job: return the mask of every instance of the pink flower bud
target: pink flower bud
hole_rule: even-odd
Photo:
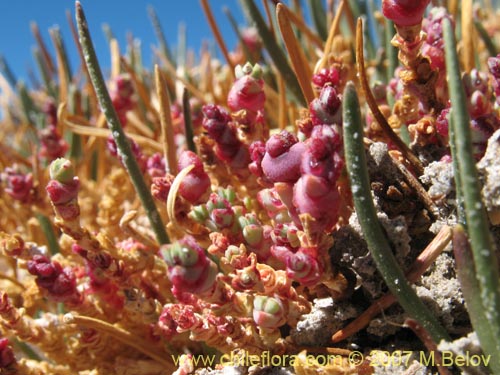
[[[181,153],[178,163],[178,169],[181,170],[191,165],[195,166],[184,178],[179,188],[179,194],[188,201],[193,204],[198,204],[205,200],[210,188],[211,184],[210,178],[204,169],[201,159],[193,151],[186,150]]]
[[[383,14],[386,18],[392,20],[396,24],[402,26],[412,26],[421,23],[425,10],[430,1],[431,0],[382,0],[382,10]]]
[[[340,73],[338,69],[333,67],[331,68],[323,68],[317,73],[313,75],[312,80],[313,84],[320,89],[321,89],[328,84],[335,87],[340,83]]]
[[[218,195],[219,194],[212,193],[209,200],[206,205],[209,215],[210,219],[216,226],[219,229],[227,228],[232,227],[235,219],[235,213],[230,202],[226,199]]]
[[[45,113],[46,117],[47,124],[56,126],[57,124],[57,107],[54,100],[50,98],[45,101],[41,110]]]
[[[279,299],[271,297],[258,295],[254,297],[253,308],[253,318],[256,324],[260,327],[272,329],[277,328],[284,324],[286,320],[284,314],[284,308],[282,303]]]
[[[249,165],[249,169],[251,173],[258,177],[262,177],[263,173],[261,164],[264,157],[266,150],[264,141],[255,141],[249,146],[250,157],[252,161]]]
[[[198,244],[192,236],[187,236],[173,244],[162,246],[160,250],[162,257],[168,265],[168,279],[172,282],[174,294],[191,293],[200,293],[205,291],[213,286],[217,272],[217,266],[207,257],[203,248]]]
[[[271,150],[271,153],[279,156],[273,157],[268,151],[264,156],[261,166],[265,176],[270,182],[295,182],[300,176],[300,164],[302,156],[306,148],[305,144],[303,142],[299,142],[292,144],[285,142],[277,142],[273,140],[269,148],[268,148],[266,143],[266,149]],[[267,142],[269,143],[273,137]]]
[[[264,189],[260,190],[257,194],[257,199],[261,206],[266,210],[269,217],[279,223],[291,221],[288,210],[280,198],[275,188],[271,189]]]
[[[46,160],[50,162],[55,159],[63,157],[69,148],[69,146],[65,140],[61,137],[56,128],[55,125],[49,125],[43,129],[39,132],[40,146],[39,157]]]
[[[306,286],[311,286],[317,284],[321,276],[321,271],[317,259],[301,250],[294,254],[289,257],[286,262],[286,267],[287,275],[292,279]]]
[[[262,72],[260,67],[257,63],[253,68],[251,64],[247,63],[242,69],[240,66],[240,76],[233,85],[228,95],[228,106],[233,111],[245,110],[253,112],[261,111],[264,109],[265,97],[263,89],[264,82],[262,78]]]
[[[336,187],[328,183],[324,178],[311,175],[303,175],[294,186],[293,202],[299,214],[308,214],[316,220],[317,224],[324,229],[331,229],[338,219],[340,203],[340,196]]]
[[[6,182],[5,191],[10,197],[23,203],[29,202],[31,200],[33,191],[33,177],[31,173],[25,174],[21,173],[16,165],[5,169],[1,176],[1,179]]]
[[[151,193],[153,197],[161,202],[166,203],[171,186],[174,178],[170,175],[163,177],[154,177],[152,181],[151,188]]]
[[[146,169],[147,173],[153,178],[157,177],[161,177],[165,176],[166,170],[166,166],[164,157],[159,153],[154,153],[154,154],[147,158]]]
[[[243,41],[251,53],[256,53],[260,51],[262,47],[262,41],[258,32],[256,28],[254,27],[248,27],[241,30],[241,36]]]
[[[147,157],[143,153],[139,145],[132,138],[128,138],[131,150],[143,174],[146,170],[147,166]],[[108,150],[112,156],[118,157],[118,150],[114,139],[112,135],[110,135],[107,140],[106,146]],[[122,162],[121,157],[119,162]]]
[[[314,125],[326,124],[331,125],[337,124],[341,122],[341,102],[337,92],[333,86],[328,85],[323,87],[318,98],[314,99],[309,105],[309,109],[312,121]]]
[[[50,180],[46,188],[49,197],[53,204],[58,205],[70,202],[72,200],[77,198],[79,190],[80,185],[78,177],[75,176],[72,182],[68,183],[62,183],[56,180]]]

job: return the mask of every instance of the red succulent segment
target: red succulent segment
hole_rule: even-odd
[[[250,145],[249,149],[250,155],[250,159],[253,161],[249,165],[250,172],[258,177],[263,177],[262,161],[266,152],[266,144],[262,141],[255,141]]]
[[[329,68],[323,68],[317,73],[313,75],[312,80],[313,83],[317,88],[322,89],[324,86],[329,85],[336,87],[340,82],[340,74],[339,70],[334,67]]]
[[[23,203],[27,203],[31,201],[33,197],[33,177],[31,173],[23,174],[16,165],[12,167],[5,168],[4,172],[0,175],[1,181],[3,181],[5,185],[4,190],[12,199],[19,201]]]
[[[208,136],[214,140],[216,144],[215,149],[215,153],[219,159],[227,163],[232,167],[237,169],[247,167],[250,160],[248,148],[238,139],[235,125],[231,121],[231,117],[222,107],[215,105],[204,105],[203,110],[204,117],[203,124],[203,128],[208,134]]]
[[[80,212],[79,206],[77,201],[80,184],[78,177],[74,175],[74,171],[69,161],[61,158],[53,161],[50,167],[50,174],[52,179],[47,183],[46,190],[50,200],[57,214],[64,220],[74,220],[79,216]]]
[[[151,188],[151,193],[154,198],[161,202],[166,203],[171,186],[174,179],[173,175],[167,175],[164,177],[154,177],[152,181]]]
[[[80,184],[79,180],[76,176],[75,179],[68,183],[62,183],[56,180],[50,180],[46,188],[48,194],[51,201],[56,205],[61,205],[69,202],[77,198],[79,190]]]
[[[132,138],[128,138],[131,150],[140,168],[143,173],[146,172],[148,159],[146,155],[144,155],[139,145]],[[112,135],[110,135],[107,140],[107,148],[111,155],[115,157],[119,157],[121,163],[122,155],[119,155],[117,147],[114,139]]]
[[[325,85],[322,89],[318,98],[314,99],[309,105],[309,109],[311,114],[311,118],[314,125],[329,124],[329,125],[340,124],[341,120],[341,102],[340,97],[335,88],[330,85]]]
[[[427,35],[422,46],[422,54],[430,59],[432,70],[436,69],[444,72],[445,66],[444,41],[442,23],[443,19],[447,18],[453,22],[452,17],[447,12],[446,8],[442,7],[438,7],[436,8],[432,8],[428,16],[423,20],[422,29]]]
[[[261,164],[262,170],[267,180],[271,182],[295,182],[300,176],[300,164],[303,152],[305,151],[305,147],[304,143],[298,141],[296,137],[284,129],[278,134],[271,137],[266,143],[266,151]]]
[[[59,302],[67,302],[75,304],[80,302],[82,298],[76,287],[76,279],[73,271],[71,267],[67,267],[63,268],[58,262],[51,262],[45,255],[35,255],[32,259],[27,262],[27,268],[30,274],[37,276],[36,281],[37,285],[41,288],[44,289],[53,300]]]
[[[495,57],[490,57],[487,62],[489,71],[493,78],[492,82],[496,100],[496,104],[500,105],[500,54]]]
[[[430,3],[430,0],[382,0],[382,11],[385,17],[391,20],[396,24],[402,26],[412,26],[418,24],[422,21],[423,16],[428,4]]]
[[[158,177],[164,177],[166,173],[166,165],[164,157],[159,153],[154,153],[154,154],[147,158],[146,166],[146,170],[149,175],[153,178]]]
[[[325,179],[311,175],[303,175],[295,185],[293,202],[295,206],[300,214],[308,214],[315,219],[322,229],[331,230],[337,221],[339,212],[340,197],[336,186],[330,185]]]
[[[211,182],[209,176],[205,171],[201,159],[193,151],[186,150],[181,153],[178,163],[178,169],[181,170],[191,165],[195,167],[185,176],[180,185],[179,190],[179,194],[188,201],[193,204],[198,204],[204,201],[210,190]]]
[[[11,346],[7,338],[2,337],[0,340],[0,372],[6,371],[6,374],[10,373],[8,368],[12,368],[16,363],[15,355]],[[15,373],[17,372],[12,372]]]
[[[116,111],[122,126],[126,126],[127,122],[126,113],[134,108],[135,103],[133,99],[134,89],[132,82],[129,76],[122,74],[115,78],[111,85],[110,95],[114,107]]]
[[[49,162],[56,159],[64,156],[68,150],[69,146],[65,140],[61,136],[57,130],[56,126],[49,124],[46,128],[42,129],[39,133],[40,145],[39,157]]]

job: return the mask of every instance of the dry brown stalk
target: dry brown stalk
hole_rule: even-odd
[[[370,89],[365,69],[363,46],[363,39],[362,20],[358,18],[356,37],[356,63],[362,90],[368,105],[373,115],[385,134],[394,145],[400,150],[402,154],[410,163],[417,174],[422,175],[424,171],[423,165],[418,158],[392,129],[388,122],[380,110]]]
[[[462,58],[465,72],[470,73],[473,68],[475,68],[475,60],[474,53],[475,55],[474,42],[474,33],[475,29],[473,21],[473,0],[462,0],[461,20],[461,24],[462,30],[461,34],[462,40]]]
[[[319,36],[312,31],[304,22],[303,17],[299,16],[291,9],[287,8],[289,18],[297,27],[314,45],[320,49],[324,49],[324,43]],[[286,7],[285,5],[281,4],[282,5]]]
[[[91,328],[108,334],[127,345],[132,347],[165,366],[165,370],[171,373],[176,368],[171,361],[167,360],[170,356],[163,352],[159,352],[149,347],[149,342],[148,342],[124,329],[110,324],[104,321],[92,317],[69,314],[64,315],[64,322],[67,324],[75,324],[82,327]]]
[[[412,282],[416,282],[419,278],[435,260],[451,240],[452,236],[451,228],[447,226],[443,226],[441,230],[431,242],[417,258],[406,274],[408,281]],[[368,325],[373,318],[396,302],[396,298],[391,294],[387,294],[372,303],[372,305],[354,320],[345,327],[335,333],[332,337],[332,342],[337,343],[348,338]]]
[[[209,4],[207,0],[200,0],[202,7],[210,27],[218,45],[223,55],[226,62],[229,66],[232,77],[235,78],[235,74],[234,71],[235,67],[229,55],[229,53],[221,34],[218,28],[212,12]]]
[[[331,24],[327,40],[324,46],[323,55],[316,66],[315,73],[319,72],[319,71],[325,67],[328,62],[328,56],[332,48],[333,43],[334,39],[338,32],[340,23],[340,18],[344,9],[345,5],[345,1],[341,0],[338,7],[333,20]]]
[[[161,134],[164,156],[168,166],[166,171],[175,175],[177,172],[177,168],[176,147],[174,139],[174,131],[172,123],[170,108],[171,104],[170,98],[168,92],[166,89],[166,83],[160,70],[158,65],[155,65],[154,69],[155,75],[155,85],[160,104],[160,109],[159,114],[161,126]]]
[[[302,91],[305,98],[308,103],[313,101],[315,99],[315,95],[311,83],[312,72],[303,51],[296,38],[290,23],[289,13],[287,7],[280,3],[276,6],[276,13],[281,34],[290,58],[293,68]]]

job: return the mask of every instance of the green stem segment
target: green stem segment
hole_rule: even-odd
[[[378,269],[391,292],[409,315],[428,331],[434,341],[438,343],[442,340],[449,341],[448,334],[415,293],[398,264],[393,254],[389,243],[378,220],[376,210],[372,200],[371,191],[366,161],[363,137],[363,128],[358,97],[353,83],[349,81],[344,92],[343,105],[344,140],[346,164],[348,172],[356,211],[364,236]]]
[[[169,48],[159,19],[155,10],[152,6],[148,6],[148,11],[154,30],[160,46],[160,50],[171,64],[175,67],[176,63],[172,56]]]
[[[459,224],[453,230],[453,248],[456,264],[457,276],[459,280],[463,296],[467,306],[472,324],[479,338],[483,348],[495,348],[496,340],[491,331],[488,321],[484,319],[483,308],[480,293],[477,293],[480,289],[476,275],[473,258],[469,242],[463,226]],[[500,368],[500,356],[496,355],[491,355],[490,360],[490,366],[498,375]]]
[[[190,99],[188,90],[184,87],[182,98],[182,106],[184,118],[184,122],[186,139],[186,143],[189,150],[196,153],[196,146],[194,142],[194,136],[192,120],[191,116],[191,112]]]
[[[36,216],[42,230],[46,238],[49,250],[52,255],[59,253],[60,249],[57,237],[54,232],[54,229],[49,219],[43,214],[37,213]]]
[[[323,41],[327,41],[328,33],[326,25],[326,11],[323,6],[322,1],[318,0],[308,0],[308,4],[311,16],[316,29],[319,35]]]
[[[79,37],[88,70],[101,108],[107,120],[108,125],[117,147],[119,154],[145,210],[157,240],[159,244],[169,243],[169,239],[150,191],[143,178],[141,171],[133,154],[128,139],[123,130],[111,100],[101,71],[99,65],[88,28],[87,22],[81,4],[77,0],[76,5],[76,15]]]
[[[451,22],[445,19],[443,23],[443,28],[445,44],[445,54],[451,105],[452,128],[455,154],[453,156],[457,163],[458,175],[456,181],[460,186],[460,190],[463,197],[466,225],[473,255],[477,280],[483,309],[481,318],[489,327],[495,342],[492,347],[488,347],[489,341],[479,337],[484,351],[496,357],[500,351],[500,288],[498,262],[495,252],[495,248],[489,228],[489,223],[482,199],[481,192],[471,140],[470,119],[467,109],[467,101],[462,81],[453,28]],[[495,373],[500,374],[500,368],[494,368]],[[478,335],[482,334],[479,329]]]

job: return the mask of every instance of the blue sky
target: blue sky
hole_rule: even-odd
[[[102,28],[103,23],[109,24],[120,45],[122,54],[126,45],[126,36],[128,31],[141,40],[144,62],[147,67],[151,62],[151,45],[157,42],[147,10],[148,5],[152,5],[156,11],[170,47],[176,47],[179,22],[187,26],[187,44],[198,53],[202,40],[214,40],[198,0],[183,0],[179,1],[161,0],[81,0],[90,28],[99,59],[104,67],[109,65],[109,49]],[[60,28],[74,70],[80,65],[66,17],[66,10],[70,10],[74,19],[74,0],[0,0],[0,53],[4,56],[17,77],[26,80],[28,67],[36,71],[36,65],[33,58],[32,51],[35,41],[30,28],[30,21],[36,21],[47,45],[53,50],[48,29],[57,24]],[[236,45],[236,37],[222,8],[227,6],[240,25],[244,25],[244,18],[238,0],[209,0],[216,19],[229,49]]]

